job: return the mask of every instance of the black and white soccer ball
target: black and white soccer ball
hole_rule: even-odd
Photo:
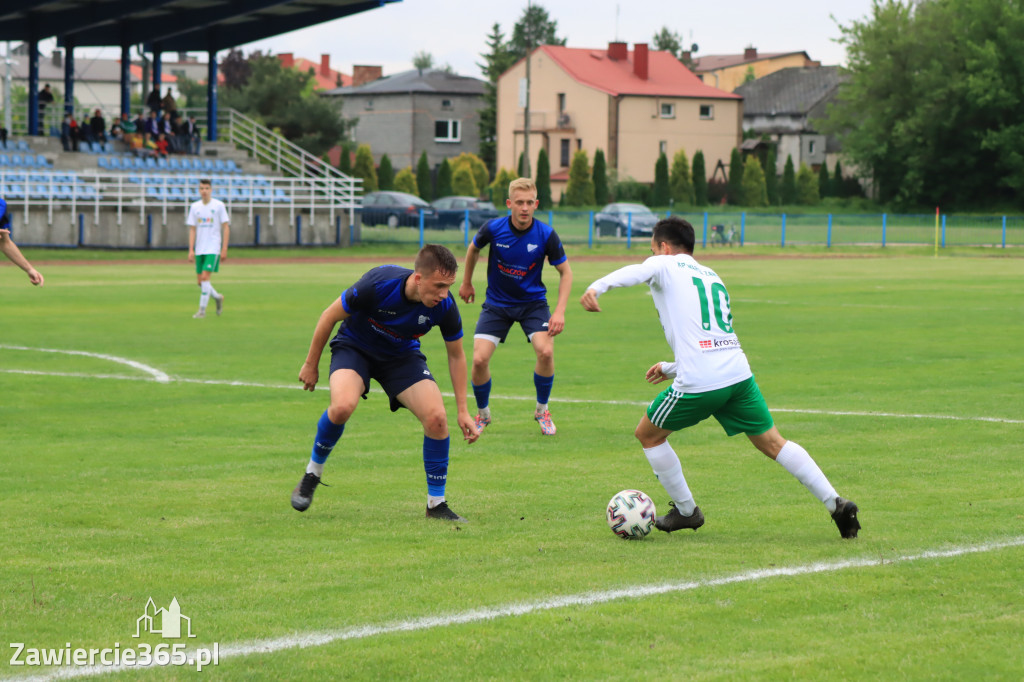
[[[630,489],[621,491],[611,498],[607,506],[606,517],[609,526],[614,533],[624,539],[642,539],[650,533],[654,526],[656,511],[655,505],[651,498],[641,491]]]

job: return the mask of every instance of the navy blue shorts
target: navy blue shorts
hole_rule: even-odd
[[[338,343],[332,345],[330,372],[332,374],[339,369],[349,369],[358,373],[363,380],[364,386],[363,399],[367,398],[371,378],[378,382],[390,399],[390,406],[392,413],[404,406],[397,399],[398,394],[415,384],[425,379],[436,381],[427,366],[426,359],[422,353],[418,352],[387,358],[375,358],[361,349],[351,344]]]
[[[551,316],[546,300],[542,300],[511,307],[497,307],[484,302],[475,330],[475,337],[481,336],[494,338],[503,343],[514,323],[519,323],[528,341],[533,333],[540,332],[547,333],[549,320]]]

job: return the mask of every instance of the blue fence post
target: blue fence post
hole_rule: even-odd
[[[425,237],[424,233],[425,225],[424,214],[422,209],[419,209],[419,246],[422,250],[425,244]]]
[[[786,229],[786,220],[787,216],[784,212],[781,217],[782,220],[781,225],[781,247],[785,247]]]
[[[554,225],[553,220],[553,211],[549,209],[548,214],[548,223],[549,227]],[[468,215],[468,211],[467,209],[467,213]]]
[[[464,221],[463,225],[465,226],[464,235],[464,248],[468,248],[470,226],[469,217],[469,209],[467,208],[464,213]]]
[[[745,211],[741,213],[741,219],[740,242],[740,246],[743,246],[745,239],[745,229],[746,215]]]
[[[301,245],[301,227],[302,219],[301,215],[296,215],[296,228],[295,245]]]
[[[941,247],[945,249],[946,243],[946,220],[947,216],[943,213],[941,221]]]
[[[887,234],[887,214],[882,213],[882,239],[881,246],[884,247],[886,246]]]
[[[147,213],[147,229],[146,248],[152,248],[152,215]]]
[[[833,220],[833,215],[830,213],[828,217],[827,238],[826,247],[829,248],[831,247],[832,236]]]
[[[1007,220],[1005,214],[1002,218],[1002,248],[1006,249]]]
[[[702,244],[702,248],[706,248],[707,244],[708,222],[709,218],[706,210],[703,215],[703,223]]]
[[[341,216],[337,214],[336,219],[336,246],[341,246]]]
[[[78,226],[78,233],[77,246],[82,247],[84,244],[84,214],[79,213],[79,217]]]
[[[260,246],[261,216],[257,213],[254,217],[254,246]]]
[[[594,212],[592,209],[589,213],[588,241],[588,248],[593,249],[594,229]]]
[[[631,249],[632,218],[632,211],[627,214],[627,249]]]

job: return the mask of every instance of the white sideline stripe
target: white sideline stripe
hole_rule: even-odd
[[[121,357],[104,354],[83,351],[56,349],[37,348],[0,344],[1,349],[44,352],[91,357],[106,360],[131,367],[150,375],[154,380],[160,383],[167,383],[172,380],[167,374],[157,369],[141,363]]]
[[[274,384],[233,380],[210,380],[174,377],[159,372],[166,379],[110,374],[97,374],[11,369],[0,368],[0,373],[79,378],[113,379],[135,381],[150,381],[155,380],[161,383],[168,383],[172,382],[218,386],[232,386],[289,390],[302,390],[301,386],[297,384]],[[1024,424],[1024,420],[994,417],[923,414],[906,414],[886,412],[862,411],[829,411],[825,410],[772,407],[771,412],[803,414],[817,414],[829,416],[878,417],[909,419],[926,419],[956,421],[969,421],[1010,424]],[[650,401],[629,401],[558,398],[550,402],[557,404],[590,404],[647,407]],[[491,394],[491,400],[527,401],[534,402],[536,396],[512,396]],[[381,389],[372,387],[370,393],[383,393]],[[323,383],[316,390],[328,390],[328,386]],[[454,397],[451,392],[442,392],[445,397]],[[21,348],[0,345],[0,348]]]
[[[773,568],[758,569],[709,579],[636,586],[627,588],[562,596],[543,600],[470,610],[452,614],[419,618],[379,625],[365,625],[337,630],[303,633],[288,636],[219,646],[220,659],[259,654],[272,654],[283,650],[321,646],[340,641],[363,639],[379,635],[425,630],[455,625],[475,623],[569,607],[585,607],[623,599],[633,599],[782,577],[810,575],[859,568],[868,568],[933,559],[943,559],[1024,546],[1024,535],[1000,541],[895,556],[890,558],[868,557]],[[85,677],[134,669],[138,666],[92,666],[77,668],[60,668],[39,676],[10,678],[15,680],[39,682]]]

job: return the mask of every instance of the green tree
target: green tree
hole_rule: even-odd
[[[293,69],[284,69],[276,57],[264,56],[257,52],[247,60],[251,71],[247,80],[238,87],[224,87],[220,92],[220,104],[226,108],[234,108],[272,129],[315,156],[321,156],[343,139],[348,123],[342,118],[340,105],[336,99],[321,97],[313,92],[317,81],[311,74]]]
[[[702,151],[698,150],[694,155],[692,170],[692,175],[694,191],[694,205],[699,207],[708,205],[708,186],[704,155]]]
[[[454,194],[452,181],[453,175],[448,159],[444,159],[439,167],[437,177],[437,191],[438,197],[450,196]]]
[[[492,201],[500,208],[506,205],[508,197],[508,185],[519,176],[509,169],[505,168],[500,168],[496,174],[494,180],[490,185]]]
[[[185,102],[180,102],[183,107],[205,109],[208,101],[206,84],[191,80],[186,76],[179,76],[177,82],[177,88]]]
[[[496,173],[496,156],[497,118],[496,111],[498,78],[515,62],[515,57],[509,48],[499,24],[494,22],[491,32],[487,37],[488,52],[480,55],[484,61],[477,64],[486,80],[482,102],[483,106],[478,111],[478,127],[480,139],[479,156],[484,162],[491,176]]]
[[[423,71],[431,69],[434,65],[434,59],[432,55],[424,50],[422,50],[414,54],[412,62],[415,69],[416,69],[422,74]]]
[[[542,147],[538,155],[536,170],[536,181],[539,203],[539,208],[546,210],[552,208],[552,198],[550,176],[550,165],[546,150]]]
[[[355,163],[352,174],[355,177],[362,178],[363,182],[362,187],[364,192],[373,192],[379,190],[378,179],[371,149],[369,145],[363,144],[358,147],[356,151]]]
[[[796,203],[797,197],[796,179],[793,160],[791,155],[787,155],[787,160],[784,168],[780,192],[780,200],[782,205],[790,206]]]
[[[476,197],[479,193],[473,175],[471,168],[466,164],[462,164],[456,166],[453,172],[452,179],[452,186],[453,192],[457,195],[471,196]]]
[[[526,56],[528,50],[541,45],[553,45],[564,46],[567,38],[558,38],[557,33],[557,21],[550,19],[547,10],[538,4],[530,4],[523,12],[519,20],[515,25],[508,46],[509,51],[514,55],[514,61]]]
[[[655,178],[653,187],[652,204],[657,207],[664,207],[668,205],[669,201],[669,178],[668,163],[666,154],[662,151],[659,155],[655,165]]]
[[[595,192],[595,204],[602,206],[608,203],[610,198],[608,177],[605,156],[603,150],[599,148],[595,152],[592,174]]]
[[[411,168],[407,167],[399,171],[394,178],[394,190],[416,195],[418,191],[418,187],[416,177]]]
[[[831,184],[830,195],[836,197],[844,198],[848,195],[845,190],[845,186],[842,168],[840,161],[837,159],[831,179]]]
[[[427,202],[431,201],[435,198],[430,168],[426,152],[427,151],[423,151],[419,159],[415,173],[417,179],[418,195]]]
[[[743,165],[742,154],[738,148],[734,148],[731,153],[728,176],[728,203],[734,205],[739,205],[741,200],[742,190]]]
[[[764,169],[766,184],[766,191],[768,203],[771,207],[779,204],[779,189],[777,171],[777,154],[775,146],[773,145],[768,149],[766,164]]]
[[[525,152],[521,152],[519,158],[517,167],[518,177],[526,177],[526,171],[525,167],[526,165]]]
[[[569,206],[583,206],[595,204],[594,187],[587,152],[579,149],[573,156],[570,168],[568,181],[565,191],[565,203]]]
[[[819,190],[821,198],[831,196],[831,184],[826,163],[822,163],[819,168],[818,179]]]
[[[488,185],[489,177],[489,173],[485,164],[477,155],[468,152],[464,152],[450,161],[453,173],[459,167],[464,165],[469,169],[473,176],[475,186],[480,190]]]
[[[741,201],[742,205],[750,207],[763,207],[768,205],[767,192],[764,172],[756,155],[750,155],[745,161],[742,182]]]
[[[678,58],[682,48],[682,39],[678,33],[669,30],[667,26],[663,26],[659,32],[653,36],[651,43],[654,50],[670,52],[674,57]]]
[[[693,184],[690,173],[690,162],[684,149],[680,149],[674,155],[669,177],[670,195],[675,205],[693,205],[695,200]]]
[[[353,172],[352,161],[352,155],[353,143],[346,141],[341,143],[340,147],[339,162],[338,168],[343,174],[351,176]]]
[[[378,185],[379,189],[384,190],[389,190],[393,189],[394,179],[394,172],[391,161],[387,154],[383,154],[380,161],[377,169]]]
[[[796,178],[796,202],[801,205],[817,205],[820,200],[820,193],[818,183],[818,175],[814,173],[810,167],[802,162]]]
[[[1020,50],[1020,36],[1024,34],[1024,3],[992,0],[934,0],[927,2],[894,1],[873,3],[870,17],[841,27],[848,58],[848,79],[819,129],[839,136],[845,156],[870,178],[882,202],[908,206],[980,207],[1002,202],[1022,203],[1024,178],[1024,51]]]
[[[252,73],[252,69],[248,60],[240,49],[234,48],[219,62],[219,73],[223,79],[223,85],[220,93],[222,97],[225,90],[239,90],[247,83]],[[253,53],[251,57],[261,56],[261,52],[257,51]]]

